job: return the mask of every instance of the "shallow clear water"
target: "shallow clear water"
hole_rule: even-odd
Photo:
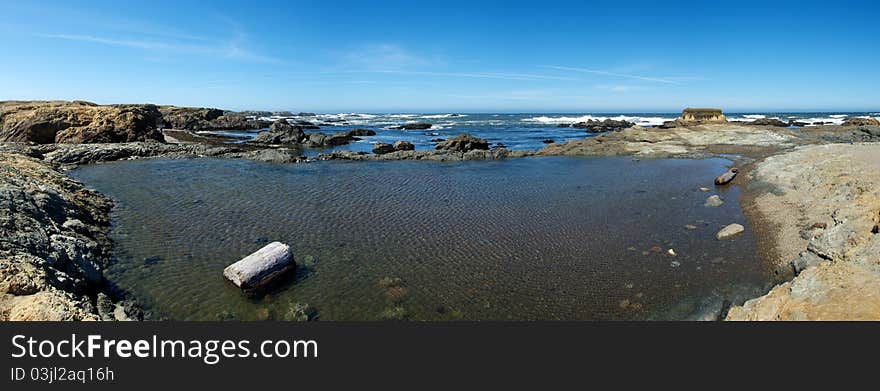
[[[770,279],[756,252],[750,231],[733,239],[719,242],[713,236],[726,223],[745,223],[737,202],[739,190],[734,186],[718,192],[727,202],[717,209],[702,205],[709,193],[700,192],[729,163],[723,159],[634,161],[626,158],[578,158],[550,157],[478,162],[324,162],[308,164],[277,165],[233,160],[144,160],[83,166],[71,175],[115,199],[113,234],[118,260],[106,273],[112,282],[134,293],[156,315],[173,319],[286,319],[294,303],[308,303],[318,310],[319,320],[351,320],[402,317],[416,320],[501,319],[682,319],[725,300],[737,301],[761,292]],[[223,268],[263,246],[266,240],[290,243],[299,266],[297,274],[265,296],[249,299],[222,277]],[[670,247],[678,254],[674,257],[665,254]],[[386,283],[398,277],[401,283]]]

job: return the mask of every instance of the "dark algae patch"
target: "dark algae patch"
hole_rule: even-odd
[[[335,320],[677,319],[714,318],[728,305],[760,294],[771,280],[755,251],[755,240],[750,230],[729,240],[717,241],[714,233],[731,222],[746,225],[737,201],[740,190],[734,186],[716,190],[711,181],[730,164],[724,159],[636,161],[628,158],[575,158],[551,157],[482,162],[331,162],[279,165],[230,160],[144,160],[85,166],[72,172],[73,176],[115,200],[112,234],[117,260],[106,273],[110,280],[135,294],[154,314],[171,319],[190,320],[238,319]],[[222,278],[223,268],[275,240],[291,245],[298,266],[295,276],[261,297],[248,297]],[[717,207],[704,206],[708,196],[717,194],[726,202]]]

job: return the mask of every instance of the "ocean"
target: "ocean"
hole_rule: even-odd
[[[312,132],[331,133],[359,128],[368,128],[378,132],[375,136],[365,137],[350,144],[320,151],[307,151],[312,154],[334,150],[348,150],[369,152],[375,142],[392,143],[399,140],[410,141],[419,150],[433,149],[437,139],[451,137],[465,132],[489,140],[492,146],[500,144],[509,149],[538,149],[545,145],[545,141],[562,142],[592,136],[582,129],[563,127],[558,125],[606,119],[625,120],[644,127],[657,126],[677,118],[680,113],[521,113],[517,114],[489,113],[391,113],[381,114],[359,113],[326,113],[313,115],[282,117],[283,116],[261,117],[266,120],[286,119],[292,123],[303,121],[320,126],[321,130],[306,130]],[[764,118],[774,118],[785,122],[794,121],[812,126],[826,124],[840,124],[850,117],[880,117],[879,112],[801,112],[797,113],[775,112],[745,112],[741,113],[726,113],[728,120],[748,122]],[[429,123],[431,128],[423,130],[397,130],[392,127],[414,123]],[[246,137],[242,141],[248,140],[261,130],[243,132],[203,132]]]

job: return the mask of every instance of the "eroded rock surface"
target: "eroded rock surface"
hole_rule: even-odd
[[[88,189],[36,158],[16,153],[0,152],[0,249],[0,320],[101,320],[96,305],[96,293],[108,290],[102,271],[110,259],[111,244],[108,237],[110,201],[99,194]],[[127,318],[141,316],[132,312],[122,314]]]
[[[877,227],[880,222],[880,144],[831,144],[803,147],[788,153],[767,158],[755,168],[751,186],[764,189],[766,193],[756,198],[753,206],[766,220],[774,222],[778,256],[775,261],[779,267],[792,269],[797,275],[794,279],[773,288],[768,294],[731,308],[727,320],[880,320],[880,238]]]

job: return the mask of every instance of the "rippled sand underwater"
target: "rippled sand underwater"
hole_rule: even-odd
[[[726,203],[717,209],[703,206],[708,193],[700,192],[729,163],[723,159],[634,161],[628,158],[542,158],[450,163],[425,162],[327,162],[281,165],[232,160],[142,160],[79,167],[71,175],[116,200],[112,232],[118,260],[106,273],[110,281],[135,294],[156,317],[183,320],[235,320],[291,319],[295,303],[307,303],[316,309],[319,320],[368,320],[391,319],[430,320],[583,319],[685,319],[707,309],[757,294],[771,281],[755,250],[755,241],[750,231],[731,240],[717,241],[713,236],[724,224],[745,222],[737,201],[739,190],[734,186],[718,192]],[[291,244],[298,265],[297,274],[261,298],[248,298],[222,277],[223,268],[262,247],[270,240]]]

